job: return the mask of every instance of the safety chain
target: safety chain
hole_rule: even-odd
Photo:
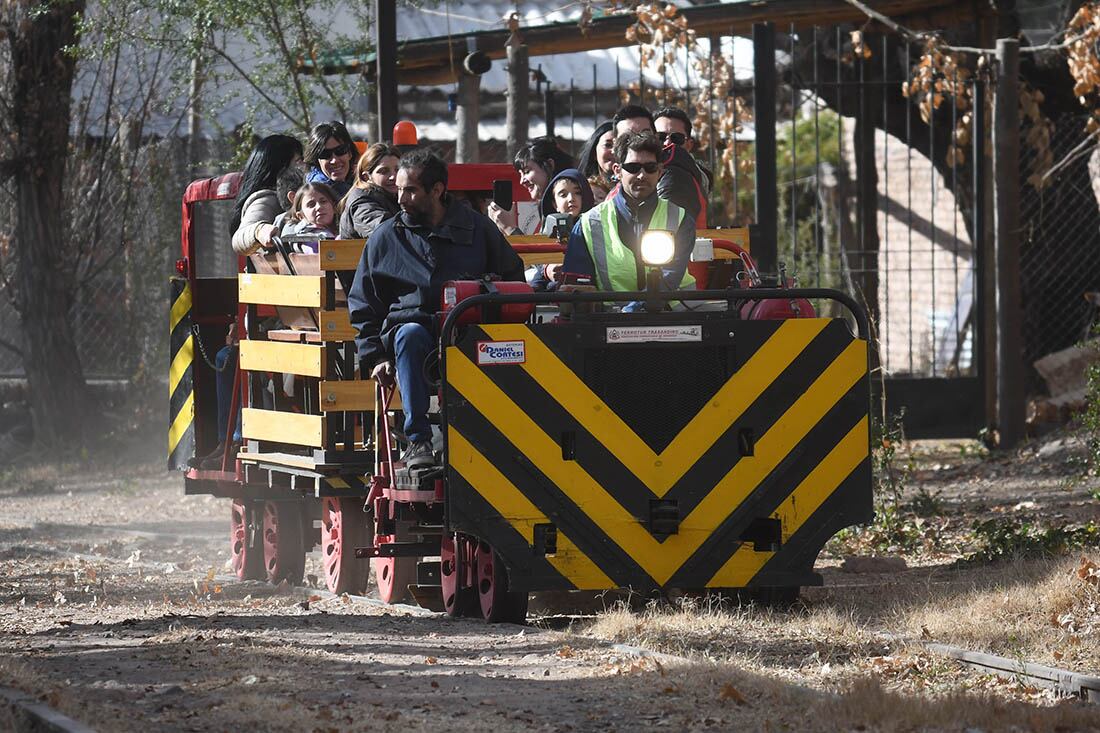
[[[198,324],[192,324],[191,329],[194,339],[198,347],[199,352],[207,366],[216,372],[221,372],[225,371],[228,365],[228,361],[220,368],[217,367],[208,355],[202,340],[200,333],[200,329]]]

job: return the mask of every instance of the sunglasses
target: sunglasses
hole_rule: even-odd
[[[676,132],[668,133],[670,132],[661,132],[657,134],[659,140],[663,143],[671,142],[673,145],[682,146],[686,143],[687,138],[685,134]]]
[[[332,148],[326,148],[319,152],[317,156],[318,160],[330,160],[336,157],[345,155],[349,152],[347,144],[343,144]]]
[[[632,175],[636,175],[643,171],[648,174],[653,174],[657,172],[659,165],[655,160],[643,163],[639,162],[629,162],[621,164],[621,168]]]

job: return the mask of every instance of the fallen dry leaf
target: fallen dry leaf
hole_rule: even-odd
[[[731,700],[738,705],[745,705],[749,703],[741,692],[731,683],[726,683],[721,690],[719,697],[724,700]]]

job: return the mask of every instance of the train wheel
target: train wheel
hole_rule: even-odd
[[[469,563],[472,559],[467,551],[468,542],[462,540],[456,541],[456,535],[444,535],[441,541],[440,560],[440,571],[441,587],[445,612],[452,617],[472,615],[479,610],[475,590],[469,587],[464,587],[458,571],[459,553],[464,553],[464,563]]]
[[[277,584],[285,580],[292,585],[301,584],[304,572],[305,556],[301,503],[292,502],[277,502],[269,501],[264,503],[263,518],[263,553],[266,575],[269,582]]]
[[[262,542],[256,542],[255,533],[258,529],[254,509],[250,503],[238,499],[232,502],[231,513],[230,544],[232,570],[239,580],[261,580],[265,578]]]
[[[386,603],[397,603],[406,599],[409,595],[408,587],[416,583],[417,557],[400,557],[398,558],[375,558],[371,560],[374,571],[380,599]]]
[[[321,521],[321,550],[326,586],[332,593],[362,593],[366,588],[369,577],[369,562],[355,557],[355,548],[372,545],[373,539],[373,527],[367,514],[362,511],[362,500],[325,497],[322,502]]]
[[[488,543],[479,542],[476,549],[477,587],[482,617],[490,623],[505,622],[521,624],[525,622],[528,605],[528,594],[524,592],[513,592],[508,590],[507,571],[499,556]]]

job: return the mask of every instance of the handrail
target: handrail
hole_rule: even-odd
[[[537,304],[654,301],[662,302],[681,301],[725,301],[731,306],[736,301],[774,299],[826,299],[834,301],[845,307],[855,317],[859,338],[870,341],[870,333],[868,317],[857,301],[844,292],[822,288],[752,288],[741,289],[666,291],[649,292],[643,291],[621,291],[551,292],[504,294],[481,294],[464,299],[458,303],[448,312],[440,332],[441,343],[446,345],[460,315],[470,308],[482,305],[499,305],[515,303],[532,303]]]

